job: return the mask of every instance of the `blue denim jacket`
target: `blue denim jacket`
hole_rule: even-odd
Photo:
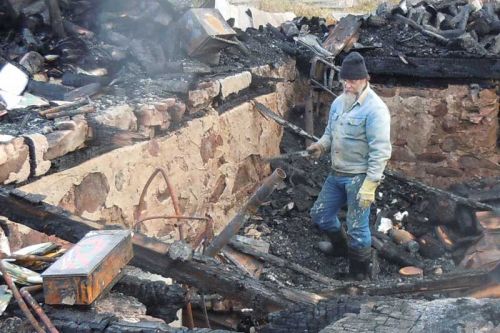
[[[328,124],[323,135],[318,142],[322,145],[326,152],[331,151],[332,168],[337,171],[348,173],[366,173],[369,180],[380,181],[387,162],[391,156],[390,127],[390,114],[386,105],[381,99],[368,85],[350,110],[343,112],[343,94],[336,98],[332,104],[329,115]]]

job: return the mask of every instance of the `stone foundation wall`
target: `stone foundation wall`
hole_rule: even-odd
[[[452,184],[480,177],[489,177],[500,176],[500,152],[497,143],[499,132],[499,99],[495,89],[482,89],[477,86],[459,85],[450,85],[446,88],[433,88],[387,87],[380,85],[372,85],[373,89],[381,96],[388,106],[391,113],[391,139],[393,146],[393,153],[389,164],[390,168],[434,186],[445,188]],[[325,120],[332,100],[329,96],[322,94],[322,109],[321,119]],[[316,128],[324,129],[324,124],[316,124]]]
[[[497,142],[499,130],[498,116],[499,110],[499,100],[495,89],[477,89],[462,85],[458,86],[450,85],[446,89],[382,88],[376,89],[387,103],[392,115],[391,134],[393,146],[393,153],[390,163],[390,167],[407,175],[423,180],[427,183],[440,187],[446,187],[452,184],[479,177],[500,176],[500,157]]]
[[[162,215],[174,215],[174,209],[164,181],[159,174],[154,178],[145,197],[145,204],[138,213],[139,198],[146,182],[156,168],[164,169],[170,179],[177,194],[183,215],[190,216],[209,216],[214,220],[216,231],[221,230],[230,220],[258,185],[271,171],[268,164],[261,161],[262,157],[269,157],[280,153],[279,148],[283,129],[273,121],[265,118],[253,107],[251,100],[220,114],[209,105],[204,108],[205,115],[189,122],[182,128],[168,136],[121,148],[87,161],[78,166],[43,178],[20,188],[24,191],[46,195],[45,202],[60,206],[77,215],[96,221],[123,225],[131,229],[139,218]],[[276,92],[261,96],[255,99],[282,115],[293,105],[294,97],[295,64],[291,63],[274,70],[266,66],[252,70],[258,75],[282,77],[286,80],[277,85]],[[179,237],[175,220],[155,219],[141,225],[140,230],[149,235],[171,239]],[[184,222],[184,230],[191,239],[204,228],[204,222]],[[207,102],[197,104],[209,104],[207,93]]]

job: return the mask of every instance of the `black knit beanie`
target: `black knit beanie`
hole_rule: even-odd
[[[345,57],[342,63],[340,74],[340,79],[347,80],[356,80],[368,78],[368,73],[365,64],[364,59],[359,52],[352,52]]]

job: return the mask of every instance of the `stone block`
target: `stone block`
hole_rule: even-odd
[[[206,81],[198,84],[197,88],[188,92],[188,102],[189,108],[197,110],[210,105],[215,97],[219,95],[221,90],[221,86],[219,81]]]
[[[426,172],[429,174],[441,177],[452,177],[450,178],[460,177],[464,174],[462,171],[458,169],[447,167],[430,167],[430,166],[425,168]]]
[[[7,184],[16,182],[17,183],[27,180],[30,174],[29,148],[25,143],[23,138],[18,138],[7,135],[0,135],[0,183]]]
[[[484,158],[480,158],[472,155],[464,155],[466,156],[461,156],[458,161],[461,167],[467,170],[468,169],[478,169],[482,168],[494,170],[500,170],[500,166],[495,163],[490,161],[490,160]]]
[[[182,119],[186,111],[186,105],[181,101],[177,101],[173,106],[169,107],[168,111],[170,115],[172,123],[179,123]]]
[[[440,152],[427,152],[420,154],[417,156],[419,161],[422,161],[432,163],[437,163],[446,160],[446,155]]]
[[[397,146],[393,146],[392,154],[391,156],[391,160],[396,161],[408,162],[412,162],[416,160],[416,156],[415,155],[409,148],[405,146],[403,147]]]
[[[462,144],[461,141],[460,136],[456,135],[452,135],[444,138],[442,143],[441,144],[441,149],[445,152],[452,152],[456,150]]]
[[[441,123],[442,128],[445,132],[450,133],[456,132],[460,125],[460,121],[455,117],[450,115],[446,115],[443,119],[442,124]]]
[[[36,134],[27,135],[24,137],[30,148],[31,159],[33,163],[31,173],[32,176],[39,176],[43,175],[48,172],[51,166],[50,160],[45,160],[45,155],[49,147],[47,138],[44,135],[35,133]]]
[[[57,124],[58,130],[48,134],[46,136],[48,143],[48,149],[45,155],[45,159],[51,160],[83,147],[89,130],[87,122],[82,119],[75,119],[70,121],[65,121]]]
[[[245,71],[240,73],[220,79],[218,80],[220,84],[220,90],[222,99],[226,99],[230,94],[236,94],[240,91],[249,87],[252,81],[252,76],[249,71]]]
[[[103,111],[99,112],[100,113],[94,117],[97,123],[111,127],[114,127],[122,130],[133,131],[137,131],[137,119],[134,113],[134,108],[128,105],[124,104],[111,107]]]
[[[139,127],[144,126],[144,127],[161,126],[164,121],[164,116],[163,112],[159,111],[154,105],[149,104],[147,105],[143,105],[138,108],[136,114],[138,121]]]

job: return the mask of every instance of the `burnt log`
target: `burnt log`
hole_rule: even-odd
[[[137,298],[140,302],[146,306],[147,310],[146,314],[155,317],[162,319],[166,322],[171,322],[176,319],[177,311],[182,308],[187,304],[186,293],[187,291],[177,284],[168,285],[163,281],[152,281],[146,278],[142,278],[136,275],[137,272],[128,272],[113,286],[113,291],[117,291],[129,296]]]
[[[410,257],[408,253],[404,250],[402,250],[394,244],[388,241],[384,241],[372,234],[372,245],[378,252],[380,256],[390,261],[403,266],[409,266],[422,267],[422,264],[414,258]]]
[[[394,17],[401,22],[406,24],[417,30],[423,34],[433,38],[437,40],[439,42],[445,44],[446,44],[450,41],[448,39],[434,32],[428,30],[424,28],[418,24],[414,21],[399,14],[395,14]]]
[[[461,296],[467,295],[469,291],[488,284],[494,282],[498,283],[497,278],[500,266],[496,266],[498,267],[491,271],[483,270],[460,270],[437,277],[409,278],[401,282],[401,280],[384,281],[383,285],[373,282],[368,282],[346,283],[341,287],[318,291],[319,294],[327,298],[332,298],[347,294],[354,296],[360,295],[379,296],[431,295],[437,293],[448,295]]]
[[[424,78],[443,78],[482,79],[500,79],[500,59],[492,58],[423,58],[407,57],[409,64],[402,63],[398,57],[365,57],[365,61],[369,72],[374,75],[406,76]]]
[[[186,328],[177,328],[171,327],[161,321],[150,319],[151,320],[141,319],[137,322],[132,322],[121,319],[116,315],[112,313],[97,313],[83,309],[65,308],[54,308],[46,310],[57,329],[61,332],[81,332],[104,333],[187,333]],[[14,317],[10,321],[6,320],[0,323],[0,328],[2,333],[25,333],[32,332],[20,318]],[[223,333],[228,331],[213,329],[201,328],[197,328],[189,331],[195,333]]]
[[[269,324],[263,327],[259,332],[266,333],[287,333],[318,332],[331,323],[340,319],[348,313],[359,313],[361,308],[361,299],[354,297],[342,297],[323,301],[315,305],[308,306],[298,305],[286,310],[270,314],[268,317]]]
[[[69,72],[65,72],[62,77],[62,84],[68,86],[77,87],[81,87],[93,83],[98,83],[104,86],[108,84],[111,81],[109,77],[105,76],[97,76],[82,74],[77,74]]]
[[[61,85],[42,82],[30,80],[27,87],[27,91],[35,95],[43,97],[50,100],[64,100],[64,96],[72,89]]]
[[[389,170],[385,170],[384,174],[389,177],[406,184],[412,187],[431,193],[448,198],[459,204],[469,207],[481,210],[485,210],[490,211],[495,209],[492,206],[482,203],[473,199],[465,198],[450,192],[427,185],[417,180],[409,178],[395,172]],[[483,58],[482,61],[486,61]]]
[[[53,31],[57,37],[61,39],[66,37],[66,33],[63,24],[63,22],[58,0],[45,0],[46,5],[49,9],[51,26]]]
[[[314,304],[321,300],[322,296],[287,288],[280,288],[270,284],[264,283],[247,276],[236,268],[222,264],[211,258],[206,256],[195,254],[192,260],[186,261],[175,261],[168,256],[169,245],[157,240],[135,232],[133,237],[134,255],[131,264],[135,266],[150,272],[170,277],[181,283],[193,286],[204,291],[215,292],[227,297],[241,299],[257,311],[270,312],[285,308],[293,304]],[[49,235],[54,235],[70,242],[75,243],[82,238],[87,232],[103,228],[100,224],[73,215],[60,208],[44,203],[41,196],[31,195],[18,190],[12,190],[0,189],[0,210],[4,216],[13,221]]]
[[[258,259],[269,263],[274,265],[278,267],[285,268],[289,269],[301,274],[321,283],[328,285],[335,285],[340,283],[340,281],[335,280],[297,264],[283,259],[274,255],[262,252],[255,249],[243,243],[236,240],[232,240],[229,245],[237,250],[241,252],[252,256]]]

